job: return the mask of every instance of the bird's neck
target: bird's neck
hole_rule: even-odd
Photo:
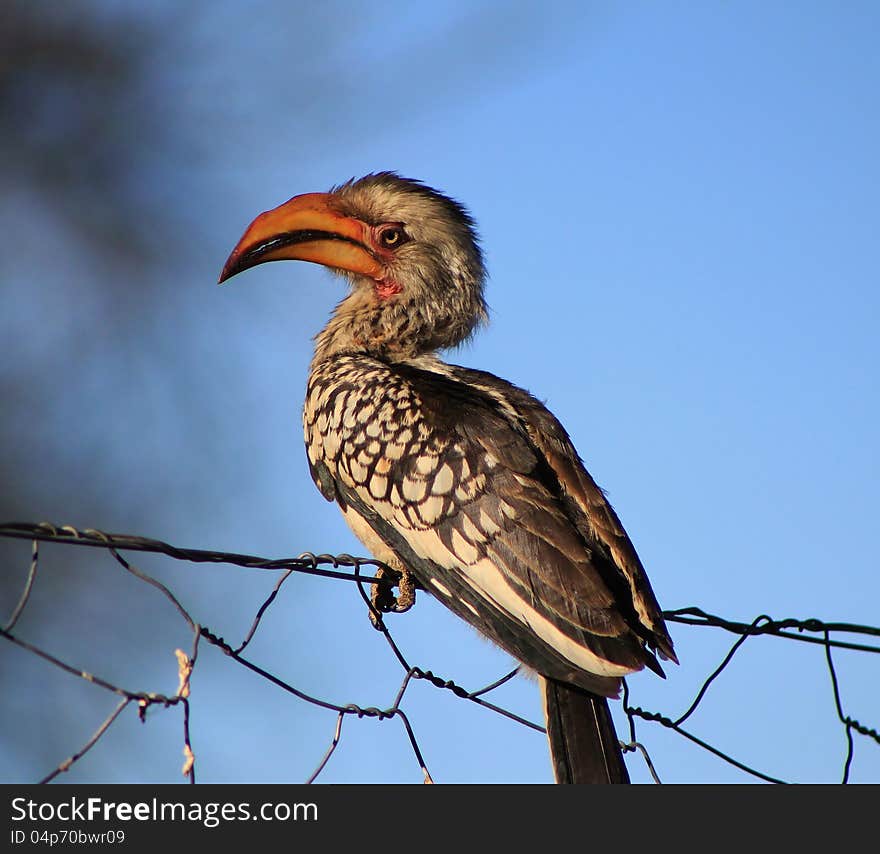
[[[446,319],[433,316],[416,302],[403,299],[380,300],[373,294],[355,290],[339,304],[325,327],[315,338],[315,352],[312,364],[312,371],[321,363],[343,353],[354,353],[368,355],[390,362],[411,361],[430,354],[439,349],[458,343],[464,336],[457,334]]]

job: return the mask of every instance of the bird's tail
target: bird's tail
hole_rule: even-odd
[[[630,782],[606,699],[570,685],[542,677],[546,722],[551,758],[557,783],[566,784],[594,783],[611,784],[625,784]]]

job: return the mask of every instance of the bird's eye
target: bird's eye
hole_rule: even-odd
[[[403,244],[408,239],[402,227],[394,225],[383,228],[378,235],[378,241],[383,247],[393,249]]]

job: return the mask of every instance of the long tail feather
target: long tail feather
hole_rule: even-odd
[[[611,784],[625,784],[630,782],[611,716],[607,700],[578,688],[550,679],[542,678],[547,729],[551,758],[557,783],[570,784],[592,783]]]

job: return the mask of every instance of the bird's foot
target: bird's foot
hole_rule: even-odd
[[[416,590],[416,584],[409,571],[404,568],[398,569],[379,567],[374,575],[382,581],[372,583],[370,600],[373,607],[370,612],[371,622],[378,627],[381,613],[401,613],[410,609],[415,604]],[[398,596],[393,595],[392,589],[395,585],[398,589]]]

